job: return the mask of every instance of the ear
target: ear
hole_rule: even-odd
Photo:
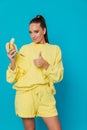
[[[44,36],[46,33],[46,28],[44,28]]]

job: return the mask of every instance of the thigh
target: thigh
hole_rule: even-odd
[[[41,92],[41,97],[40,98],[38,110],[37,115],[41,117],[51,117],[59,115],[58,114],[56,106],[56,101],[54,95],[52,93],[50,88],[48,87],[43,87],[42,89],[41,87],[40,94]]]
[[[34,118],[22,118],[22,119],[24,126],[25,130],[35,130],[35,123]]]
[[[49,130],[61,130],[60,122],[59,121],[58,116],[54,116],[52,117],[44,117],[42,118],[47,126]]]
[[[23,118],[34,118],[35,116],[35,106],[32,94],[32,91],[17,91],[16,94],[15,101],[15,105],[16,115],[17,115]]]

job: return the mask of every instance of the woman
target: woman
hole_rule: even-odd
[[[48,40],[46,22],[45,24],[45,20],[42,15],[38,15],[30,21],[29,26],[29,32],[33,42],[29,44],[23,46],[17,54],[15,49],[13,49],[8,52],[8,56],[11,62],[8,68],[7,73],[7,81],[10,83],[14,83],[14,88],[16,89],[15,106],[16,114],[20,117],[22,118],[25,130],[35,130],[35,125],[34,118],[38,116],[42,118],[46,124],[49,130],[61,130],[60,124],[58,118],[58,113],[56,107],[56,102],[54,96],[55,92],[54,83],[57,82],[61,81],[63,77],[63,68],[60,48],[56,45],[50,45]]]

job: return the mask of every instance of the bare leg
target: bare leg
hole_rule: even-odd
[[[35,125],[34,118],[22,118],[25,130],[35,130]]]
[[[43,117],[43,119],[47,126],[49,130],[61,130],[60,122],[59,121],[57,116],[53,116],[55,117]]]

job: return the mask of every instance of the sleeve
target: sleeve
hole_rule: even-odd
[[[12,83],[13,83],[17,82],[19,78],[23,75],[23,71],[20,66],[21,66],[23,59],[22,57],[24,57],[20,54],[22,53],[22,49],[21,48],[17,55],[15,61],[16,59],[15,63],[16,61],[16,66],[15,70],[11,70],[11,64],[9,65],[7,70],[6,73],[6,78],[7,82]]]
[[[53,64],[49,66],[47,70],[44,69],[43,74],[44,74],[44,78],[47,78],[49,81],[54,83],[59,82],[63,79],[64,68],[63,67],[62,58],[61,51],[59,47],[56,47],[56,52],[55,59]]]
[[[16,79],[18,71],[18,68],[16,66],[15,70],[11,70],[10,65],[9,66],[6,72],[6,78],[7,82],[11,83],[15,83],[17,79]]]

